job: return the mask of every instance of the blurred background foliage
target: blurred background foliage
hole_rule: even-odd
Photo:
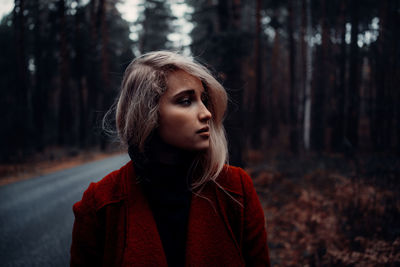
[[[395,30],[399,20],[399,1],[321,0],[282,1],[268,0],[242,1],[238,0],[136,1],[136,20],[128,22],[124,20],[117,6],[125,1],[97,0],[37,0],[33,1],[15,0],[12,12],[2,18],[0,29],[0,40],[2,55],[0,63],[1,105],[2,128],[0,142],[0,160],[10,162],[21,161],[30,155],[51,146],[83,148],[98,147],[105,149],[110,142],[101,134],[100,119],[118,95],[119,85],[124,69],[133,58],[145,52],[161,49],[183,50],[186,55],[190,53],[212,69],[229,93],[230,103],[226,126],[231,147],[231,162],[243,165],[249,150],[256,149],[264,152],[275,150],[299,154],[310,151],[351,155],[358,153],[380,152],[398,154],[400,149],[399,66],[399,36]],[[170,39],[171,34],[179,34],[180,28],[175,26],[178,18],[192,27],[187,44],[176,44]],[[173,10],[177,5],[184,5],[188,11],[182,18],[175,17]]]

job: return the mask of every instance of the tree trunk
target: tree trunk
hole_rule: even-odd
[[[322,33],[322,43],[319,49],[318,66],[319,71],[319,75],[317,78],[317,83],[315,87],[314,95],[314,99],[312,123],[313,124],[312,131],[312,135],[313,145],[314,149],[318,152],[324,151],[325,147],[326,119],[326,92],[329,91],[329,75],[328,66],[329,68],[328,51],[329,43],[326,13],[326,9],[325,0],[321,0],[321,15],[320,22]]]
[[[280,63],[282,59],[281,40],[280,33],[277,31],[274,38],[271,59],[271,84],[267,93],[265,100],[266,105],[263,112],[267,113],[266,114],[266,124],[268,128],[268,140],[267,144],[271,145],[273,141],[279,134],[279,123],[285,124],[288,122],[287,117],[286,111],[287,109],[282,102],[282,99],[287,97],[286,92],[281,92],[282,84],[285,78],[281,77],[286,75],[282,73],[282,67]],[[277,114],[279,114],[279,118],[278,118]]]
[[[312,81],[312,47],[310,42],[312,34],[311,11],[310,0],[303,0],[303,9],[305,9],[306,33],[307,42],[305,42],[304,60],[305,64],[304,68],[305,72],[304,107],[303,135],[304,148],[309,151],[310,145],[311,121],[311,109],[312,99],[311,95]]]
[[[47,91],[44,86],[45,74],[43,69],[42,50],[42,30],[41,15],[41,11],[39,7],[39,0],[35,0],[33,7],[34,17],[34,45],[35,71],[34,73],[35,81],[33,97],[33,119],[35,127],[35,131],[36,149],[40,151],[44,150],[45,142],[45,134],[44,130],[45,114],[47,114],[47,100],[48,102]]]
[[[393,64],[391,73],[393,78],[391,83],[392,89],[395,93],[395,97],[393,98],[396,111],[395,130],[396,138],[395,142],[397,142],[396,152],[400,157],[400,105],[397,103],[400,103],[400,90],[398,90],[398,86],[400,83],[400,60],[398,56],[393,58]],[[393,18],[391,26],[393,30],[393,38],[394,40],[392,44],[393,48],[393,55],[400,55],[400,36],[396,33],[395,29],[400,25],[400,16],[397,11],[400,7],[399,1],[393,1],[393,6],[391,10]]]
[[[226,88],[240,88],[232,90],[229,95],[230,99],[228,106],[228,115],[225,122],[227,133],[230,155],[230,162],[231,164],[243,167],[244,165],[242,155],[244,146],[243,144],[244,140],[242,103],[243,97],[243,92],[241,88],[242,82],[241,75],[241,71],[242,62],[240,57],[234,57],[232,60],[232,64],[227,71],[227,79],[225,85]],[[218,13],[219,29],[223,32],[231,34],[240,32],[240,0],[233,0],[233,2],[226,0],[220,0],[218,4]]]
[[[80,9],[81,4],[79,0],[77,0],[77,10],[75,16],[74,35],[75,39],[74,43],[75,47],[74,72],[78,87],[78,98],[79,106],[78,104],[79,124],[79,148],[86,148],[87,144],[88,113],[88,105],[87,101],[88,95],[88,90],[86,80],[85,71],[84,71],[86,59],[84,51],[84,47],[82,41],[83,37],[81,29],[83,26],[84,13],[82,9]]]
[[[230,18],[229,14],[230,10],[229,0],[219,0],[218,3],[217,9],[218,15],[218,28],[217,32],[222,32],[227,31],[230,23]]]
[[[110,99],[110,96],[107,94],[110,90],[109,64],[108,47],[108,38],[109,40],[106,18],[107,11],[106,8],[107,7],[106,0],[100,0],[99,9],[99,18],[101,22],[101,64],[103,87],[102,95],[100,96],[98,106],[100,110],[104,107],[104,99]],[[100,139],[100,146],[103,151],[106,145],[106,140],[104,137]],[[110,104],[112,103],[107,103]]]
[[[376,67],[375,65],[376,75],[376,111],[374,120],[376,129],[375,144],[375,150],[388,152],[392,150],[393,144],[393,134],[399,133],[400,125],[398,104],[394,100],[399,98],[399,92],[398,88],[399,80],[399,74],[398,70],[399,66],[398,52],[399,48],[399,38],[396,30],[399,20],[399,15],[396,13],[398,9],[398,1],[382,1],[380,6],[379,35],[377,42]],[[396,138],[399,146],[399,137]],[[398,126],[393,126],[396,122]],[[396,120],[396,111],[397,113],[397,122]]]
[[[339,67],[339,78],[337,84],[337,94],[332,95],[335,99],[336,108],[333,120],[333,130],[332,134],[331,145],[334,151],[339,152],[343,151],[345,112],[345,89],[346,59],[347,58],[346,51],[346,43],[345,39],[346,33],[346,0],[342,0],[341,3],[339,22],[340,34],[340,50],[337,63]]]
[[[66,29],[65,8],[65,4],[64,0],[59,0],[58,5],[58,11],[60,42],[60,61],[59,65],[60,83],[59,114],[58,120],[59,126],[59,131],[58,136],[60,145],[68,145],[72,144],[71,128],[72,126],[71,102],[70,100],[71,98],[69,82],[69,68],[68,57],[69,55],[67,45]]]
[[[99,28],[100,24],[97,11],[99,5],[97,0],[91,0],[89,4],[90,10],[90,40],[89,63],[88,84],[88,98],[87,104],[88,108],[87,129],[91,129],[95,124],[96,118],[96,114],[99,92],[101,88],[98,74],[101,73],[101,69],[99,67],[100,63],[99,54],[99,40],[98,36]],[[87,139],[87,144],[92,145],[98,144],[98,136],[94,135]]]
[[[292,153],[298,153],[298,141],[297,118],[297,107],[296,76],[296,68],[295,70],[296,62],[296,53],[294,35],[294,20],[293,1],[289,1],[288,6],[288,24],[289,46],[289,67],[290,85],[289,108],[289,123],[290,131],[289,135],[290,143],[290,148]]]
[[[17,109],[15,116],[15,134],[10,142],[11,143],[10,148],[18,150],[21,149],[27,149],[29,145],[28,138],[30,129],[29,127],[30,123],[29,121],[30,117],[28,114],[28,93],[29,95],[27,63],[25,48],[25,20],[23,14],[25,10],[25,4],[24,0],[15,0],[15,3],[13,11],[13,21],[15,38],[16,58],[17,67],[16,74],[16,86],[15,97],[14,97]]]
[[[359,91],[360,83],[359,79],[360,75],[360,67],[359,50],[357,42],[358,40],[359,15],[358,11],[360,2],[357,0],[353,0],[350,2],[351,22],[351,32],[350,55],[349,80],[348,93],[346,136],[349,143],[350,148],[356,150],[358,146],[358,136],[359,114]]]
[[[251,119],[253,120],[252,135],[252,149],[261,148],[261,137],[260,139],[261,132],[262,116],[263,118],[261,107],[263,99],[261,98],[262,86],[262,80],[261,57],[262,57],[260,48],[261,44],[261,0],[257,0],[256,7],[256,33],[255,48],[254,57],[256,65],[255,96],[254,100],[255,104],[255,110],[254,114]]]

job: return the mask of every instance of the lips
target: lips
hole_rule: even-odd
[[[198,134],[204,133],[208,133],[209,131],[209,126],[206,126],[202,128],[195,133],[199,133]]]

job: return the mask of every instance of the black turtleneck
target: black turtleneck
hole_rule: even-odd
[[[191,197],[191,192],[190,188],[191,180],[188,176],[189,169],[193,161],[193,154],[181,151],[168,145],[163,142],[156,135],[147,145],[144,153],[140,153],[132,147],[129,148],[129,154],[133,162],[138,177],[137,178],[142,187],[144,193],[147,198],[154,217],[163,246],[169,267],[179,267],[185,265],[185,253],[188,221]]]

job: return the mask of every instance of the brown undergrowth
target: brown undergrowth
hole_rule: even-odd
[[[87,162],[98,160],[114,155],[120,154],[122,152],[117,149],[110,149],[103,151],[97,148],[93,148],[88,150],[68,149],[56,147],[47,148],[47,149],[41,153],[37,153],[27,158],[23,162],[13,163],[0,163],[0,186],[19,181],[46,174],[65,169],[74,167]]]
[[[369,179],[364,171],[346,172],[340,169],[335,170],[331,168],[301,168],[294,171],[286,168],[280,169],[278,161],[260,168],[247,168],[252,176],[267,218],[267,227],[271,259],[274,266],[400,266],[400,196],[395,186],[384,186]],[[319,162],[314,162],[314,166],[321,166]],[[313,162],[308,162],[309,166],[313,166]]]

